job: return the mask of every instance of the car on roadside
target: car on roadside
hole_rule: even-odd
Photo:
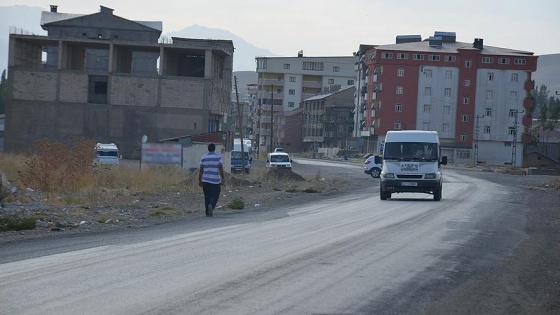
[[[364,173],[369,175],[374,178],[379,178],[382,167],[382,164],[376,164],[375,161],[375,156],[370,156],[365,160],[364,164]]]

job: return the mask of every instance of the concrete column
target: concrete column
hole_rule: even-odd
[[[205,63],[204,78],[211,78],[213,77],[212,68],[212,57],[213,55],[211,50],[206,50],[205,53]]]

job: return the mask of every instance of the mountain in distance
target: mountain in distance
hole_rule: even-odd
[[[240,37],[226,30],[205,27],[195,24],[176,32],[172,32],[163,34],[164,37],[176,37],[202,39],[227,40],[232,40],[234,47],[233,71],[255,71],[256,67],[255,56],[276,56],[268,50],[259,48],[256,47]]]

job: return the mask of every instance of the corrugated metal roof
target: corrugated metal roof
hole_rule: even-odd
[[[355,86],[344,86],[346,87],[341,87],[339,90],[327,92],[328,93],[317,95],[306,99],[303,101],[309,101],[323,99],[339,92],[341,92],[345,90],[353,88]]]

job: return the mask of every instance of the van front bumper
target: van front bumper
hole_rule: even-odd
[[[438,189],[441,184],[440,180],[405,180],[391,179],[389,180],[385,179],[380,182],[381,188],[383,191],[396,192],[422,192],[420,193],[432,192]]]

